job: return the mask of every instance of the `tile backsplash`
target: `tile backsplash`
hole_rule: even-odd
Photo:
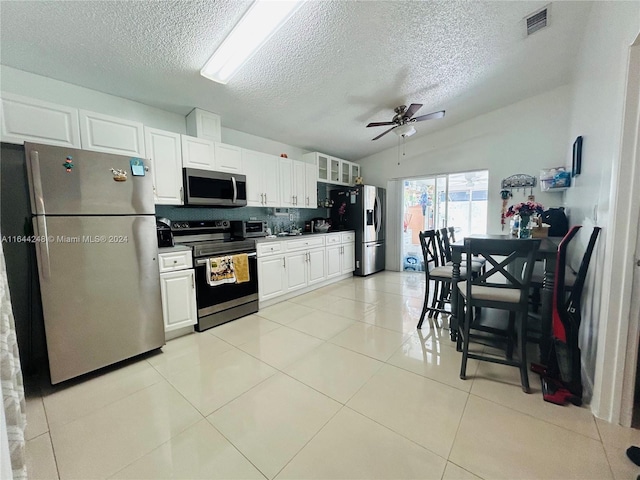
[[[288,228],[293,221],[298,227],[304,227],[304,222],[317,217],[326,218],[329,214],[328,209],[324,208],[310,209],[301,209],[289,208],[288,210],[294,219],[292,221],[286,216],[274,215],[274,208],[256,207],[221,208],[191,207],[156,205],[156,216],[159,218],[163,217],[174,221],[179,220],[249,220],[254,219],[267,221],[269,227],[273,230],[275,226],[283,226]]]
[[[283,227],[288,228],[292,222],[298,227],[304,227],[304,222],[318,217],[326,218],[330,215],[329,208],[303,209],[291,208],[287,209],[294,219],[290,221],[288,216],[274,215],[274,208],[256,207],[222,208],[193,207],[162,205],[156,205],[156,217],[160,218],[164,217],[173,221],[180,220],[266,220],[270,229],[278,231]],[[329,197],[330,185],[318,183],[318,202],[322,201]]]

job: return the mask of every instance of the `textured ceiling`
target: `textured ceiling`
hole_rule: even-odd
[[[550,26],[525,39],[524,17],[547,4],[533,1],[496,2],[358,1],[307,1],[296,13],[225,86],[201,78],[199,70],[252,2],[248,1],[55,1],[0,1],[0,60],[5,65],[105,92],[185,115],[195,106],[221,114],[223,126],[308,149],[355,160],[396,145],[397,137],[391,133],[375,142],[370,141],[385,128],[364,128],[370,121],[389,121],[397,104],[424,103],[418,115],[445,108],[446,118],[417,124],[418,136],[443,128],[569,82],[590,2],[558,2],[550,5]]]

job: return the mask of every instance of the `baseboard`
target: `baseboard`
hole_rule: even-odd
[[[594,386],[593,382],[589,377],[585,368],[581,363],[581,377],[583,385],[583,404],[590,404],[593,394]]]

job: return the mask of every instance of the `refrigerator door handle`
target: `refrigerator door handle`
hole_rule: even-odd
[[[44,280],[50,280],[50,269],[49,246],[49,241],[46,220],[43,216],[38,216],[34,217],[36,221],[36,236],[42,240],[37,242],[37,246],[41,268],[42,276]]]
[[[375,228],[376,234],[378,234],[380,229],[381,220],[381,216],[380,201],[378,195],[376,194],[374,206],[375,214],[374,223],[375,221]]]
[[[234,203],[235,204],[237,200],[237,189],[236,180],[234,176],[232,176],[231,179],[233,187],[233,196],[232,203]]]
[[[43,194],[42,183],[38,152],[34,150],[31,153],[30,158],[31,176],[33,187],[33,192],[35,209],[35,213],[39,215],[45,214],[45,210]]]
[[[373,247],[377,247],[385,245],[382,243],[376,243],[374,244],[366,244],[367,248]]]

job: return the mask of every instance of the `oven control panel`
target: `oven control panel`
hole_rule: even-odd
[[[218,231],[230,230],[230,221],[226,220],[211,220],[209,221],[175,221],[171,222],[171,229],[174,231],[195,231],[199,230]]]

